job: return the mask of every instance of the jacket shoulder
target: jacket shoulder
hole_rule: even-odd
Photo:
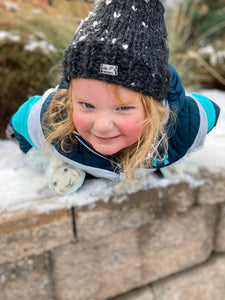
[[[172,116],[170,118],[170,124],[167,131],[168,137],[168,158],[169,164],[172,164],[180,159],[185,156],[185,155],[192,147],[195,143],[197,145],[196,141],[197,139],[201,123],[201,120],[199,108],[195,100],[189,96],[185,96],[185,100],[181,109],[179,115],[173,116],[174,112],[172,112]],[[203,135],[205,137],[206,133],[205,131]]]

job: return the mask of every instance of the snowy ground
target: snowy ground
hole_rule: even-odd
[[[0,193],[1,197],[0,206],[0,211],[12,211],[20,209],[34,209],[41,212],[59,208],[69,208],[74,205],[78,206],[88,204],[92,205],[101,197],[104,201],[108,201],[118,190],[118,185],[106,180],[98,179],[86,180],[82,188],[72,195],[62,196],[58,197],[52,194],[47,185],[46,177],[39,171],[26,164],[25,160],[25,156],[19,149],[16,143],[6,140],[0,140]],[[137,181],[130,185],[125,185],[119,188],[120,197],[116,201],[122,201],[126,198],[126,194],[131,193],[139,189],[145,189],[169,185],[172,181],[178,183],[182,180],[190,182],[190,187],[200,183],[197,179],[200,169],[204,169],[210,173],[223,174],[225,177],[225,93],[217,90],[206,90],[201,92],[217,103],[221,108],[221,114],[217,126],[207,137],[204,147],[197,152],[191,154],[189,158],[185,160],[177,166],[175,170],[165,170],[166,179],[159,179],[152,175],[147,176],[146,181]]]

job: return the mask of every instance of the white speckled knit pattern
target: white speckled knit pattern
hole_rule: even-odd
[[[80,77],[97,79],[125,86],[141,93],[150,95],[159,100],[163,100],[166,96],[169,88],[170,78],[170,72],[168,64],[168,58],[169,52],[167,38],[167,33],[165,25],[163,5],[157,0],[100,0],[94,11],[81,23],[68,47],[64,52],[62,72],[65,80],[69,81],[72,78]]]

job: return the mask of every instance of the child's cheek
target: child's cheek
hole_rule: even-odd
[[[120,128],[122,132],[126,135],[135,137],[139,138],[142,134],[144,129],[143,123],[142,125],[141,122],[143,120],[135,119],[133,120],[126,120],[120,124]]]
[[[74,116],[73,119],[75,127],[77,130],[77,131],[81,133],[83,131],[84,131],[88,130],[90,126],[90,122],[89,121],[86,117],[82,117],[81,115],[77,116]]]

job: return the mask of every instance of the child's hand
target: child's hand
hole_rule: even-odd
[[[11,124],[12,123],[9,123],[6,128],[5,133],[7,138],[12,140],[18,143],[19,143],[20,149],[25,153],[27,153],[32,147],[28,141],[20,134],[16,131],[14,129]]]
[[[9,139],[15,139],[15,132],[13,128],[10,123],[7,125],[7,127],[5,131],[6,137]]]

